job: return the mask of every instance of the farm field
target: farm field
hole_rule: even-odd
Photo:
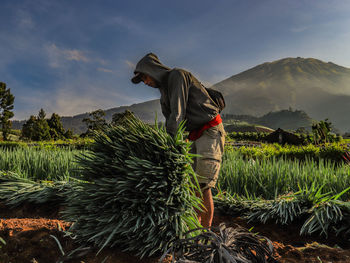
[[[56,241],[52,236],[56,237],[62,246],[62,250],[66,253],[79,247],[70,238],[65,236],[62,230],[67,230],[70,224],[58,219],[57,210],[56,211],[44,206],[25,206],[15,209],[9,209],[1,204],[1,211],[6,209],[6,213],[1,212],[0,231],[0,237],[7,243],[1,245],[0,262],[36,262],[41,263],[64,262],[73,263],[77,262],[96,263],[102,262],[111,263],[123,263],[127,262],[132,263],[154,263],[159,262],[159,257],[154,257],[141,260],[130,253],[123,252],[118,249],[106,249],[96,257],[96,250],[90,250],[85,255],[68,260],[62,260],[62,253]],[[350,258],[350,248],[345,246],[342,248],[338,248],[339,239],[333,236],[326,239],[317,236],[307,237],[300,237],[294,226],[288,227],[277,226],[273,224],[260,224],[254,226],[254,230],[267,237],[272,241],[275,248],[275,257],[281,262],[322,262],[347,262]],[[215,215],[213,226],[223,222],[230,226],[234,226],[238,225],[249,228],[253,226],[241,218]],[[171,262],[170,257],[162,262]]]
[[[224,156],[218,191],[215,201],[217,208],[214,217],[214,226],[224,222],[227,226],[240,225],[271,240],[275,248],[275,258],[281,262],[350,262],[349,221],[349,193],[347,189],[350,179],[350,168],[344,163],[336,163],[325,160],[316,162],[310,160],[303,162],[274,157],[262,159],[243,158],[238,150],[227,149]],[[76,178],[80,178],[79,165],[76,161],[76,155],[88,154],[87,150],[62,149],[58,148],[48,149],[20,148],[1,150],[0,168],[2,172],[0,178],[0,262],[36,262],[40,263],[53,262],[138,262],[151,263],[159,261],[159,255],[141,260],[132,253],[116,248],[106,248],[96,257],[97,249],[90,248],[74,254],[75,258],[68,254],[80,247],[67,234],[72,223],[63,220],[61,213],[65,208],[62,204],[63,189],[75,183]],[[280,197],[299,192],[297,201],[303,201],[306,194],[310,203],[300,205],[301,211],[305,206],[309,211],[294,214],[295,218],[279,216],[266,216],[268,209],[263,205],[263,213],[257,214],[250,211],[259,212],[256,207],[251,210],[251,203],[268,202],[275,200],[286,200]],[[333,204],[343,217],[335,219],[334,225],[329,217],[325,222],[326,228],[318,227],[318,221],[314,221],[314,228],[305,228],[304,235],[299,234],[314,209],[319,206]],[[252,220],[256,219],[265,215],[266,223],[261,220]],[[338,235],[332,230],[336,228],[341,229]],[[171,262],[169,256],[165,262]]]
[[[88,0],[82,1],[0,0],[0,59],[0,263],[350,263],[350,32],[350,1],[237,1],[134,1]]]

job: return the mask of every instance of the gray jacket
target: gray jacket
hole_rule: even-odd
[[[156,81],[162,97],[160,99],[162,111],[166,119],[166,128],[168,133],[174,135],[181,121],[186,120],[186,130],[191,131],[199,128],[214,118],[219,112],[219,108],[211,98],[203,85],[189,72],[185,70],[176,68],[171,69],[162,64],[154,53],[149,53],[138,62],[135,69],[135,74],[139,72],[144,73],[152,77]]]

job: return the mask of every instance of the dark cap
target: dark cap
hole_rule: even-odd
[[[141,82],[142,80],[142,73],[138,72],[136,72],[134,76],[131,80],[134,84],[137,84]]]

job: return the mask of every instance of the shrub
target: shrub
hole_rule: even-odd
[[[261,147],[248,147],[244,146],[239,148],[237,151],[243,156],[247,159],[251,158],[255,158],[262,159],[274,157],[282,157],[287,159],[296,160],[302,160],[313,159],[317,161],[321,159],[326,159],[338,163],[342,161],[342,156],[347,150],[347,145],[339,143],[330,143],[318,146],[311,144],[304,146],[282,145],[276,143],[272,144],[261,144]]]

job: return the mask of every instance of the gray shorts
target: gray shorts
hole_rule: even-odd
[[[200,183],[202,189],[215,187],[217,180],[219,175],[222,157],[224,150],[225,137],[225,133],[224,128],[222,122],[218,125],[208,129],[203,132],[202,136],[192,143],[191,153],[199,154],[201,156],[194,158],[193,168],[197,175],[198,182]]]

